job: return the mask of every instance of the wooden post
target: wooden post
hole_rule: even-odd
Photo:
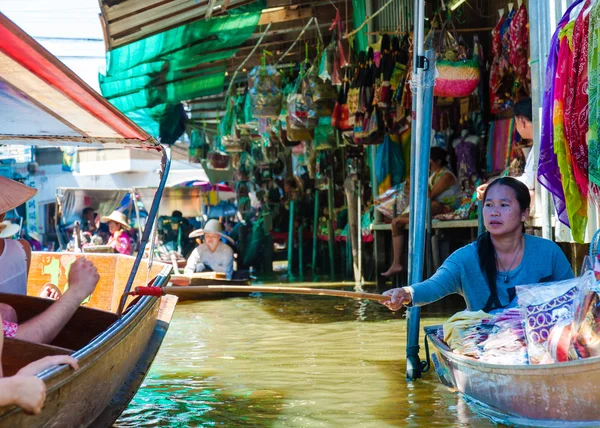
[[[298,231],[299,235],[298,239],[299,247],[298,253],[299,267],[299,277],[300,281],[304,281],[303,270],[303,234],[304,224],[301,224]]]
[[[318,239],[319,215],[319,190],[315,188],[314,205],[314,213],[313,236],[312,259],[312,269],[313,277],[315,276],[316,270],[317,251]]]
[[[334,224],[333,218],[334,212],[334,192],[333,173],[333,169],[331,169],[328,180],[328,209],[329,213],[328,226],[328,245],[329,251],[330,273],[330,279],[334,280],[335,275],[334,256],[334,245],[335,241]]]
[[[293,241],[294,209],[295,201],[291,200],[289,204],[289,220],[288,243],[288,270],[287,268],[288,275],[288,279],[293,279],[293,273],[292,269],[293,263]]]

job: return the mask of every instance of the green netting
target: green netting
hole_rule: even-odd
[[[358,28],[366,19],[366,4],[364,0],[352,0],[353,14],[353,22],[354,28]],[[354,35],[355,39],[355,46],[357,51],[368,51],[368,45],[367,26],[366,26]]]
[[[182,115],[181,101],[220,93],[224,90],[225,64],[194,71],[195,66],[229,59],[238,52],[239,46],[254,33],[266,1],[261,0],[247,6],[231,9],[228,15],[213,18],[208,21],[201,20],[160,33],[115,49],[107,53],[107,73],[99,76],[101,92],[112,103],[153,136],[159,136],[163,142],[173,141],[180,136],[181,126],[185,119]]]
[[[107,74],[112,75],[145,63],[168,58],[169,60],[188,59],[195,53],[206,53],[217,50],[221,50],[238,46],[250,37],[253,33],[260,17],[260,11],[232,16],[226,16],[213,18],[208,21],[202,20],[180,26],[112,50],[107,53]]]
[[[174,104],[180,101],[220,93],[223,89],[225,76],[223,72],[178,81],[161,85],[148,87],[130,94],[112,98],[111,97],[110,102],[123,112],[126,113],[139,109],[151,107],[161,104],[168,103]]]

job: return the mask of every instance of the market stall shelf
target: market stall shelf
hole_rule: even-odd
[[[561,363],[538,365],[501,365],[480,362],[474,359],[453,353],[451,349],[437,337],[436,333],[441,326],[425,327],[426,338],[433,346],[434,350],[431,356],[440,381],[445,385],[461,393],[474,410],[500,423],[544,427],[579,427],[600,425],[600,408],[599,404],[600,384],[600,358],[591,358]]]

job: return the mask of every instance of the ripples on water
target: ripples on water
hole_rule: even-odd
[[[405,380],[406,321],[399,312],[394,314],[378,303],[326,297],[254,295],[250,297],[179,304],[167,336],[144,384],[116,425],[120,427],[160,426],[285,427],[406,427],[439,426],[456,427],[493,426],[489,420],[473,415],[460,397],[439,384],[434,373],[427,373],[423,379],[410,383]],[[423,314],[422,325],[439,324],[451,313]]]

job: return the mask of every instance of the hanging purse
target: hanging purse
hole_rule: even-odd
[[[456,30],[453,23],[449,20],[444,23],[440,32],[438,45],[436,48],[436,67],[438,74],[435,83],[434,92],[434,96],[459,98],[468,96],[476,89],[479,83],[480,75],[479,62],[477,58],[468,58],[466,47],[459,45],[457,41]],[[450,25],[452,28],[452,33],[447,29]]]

